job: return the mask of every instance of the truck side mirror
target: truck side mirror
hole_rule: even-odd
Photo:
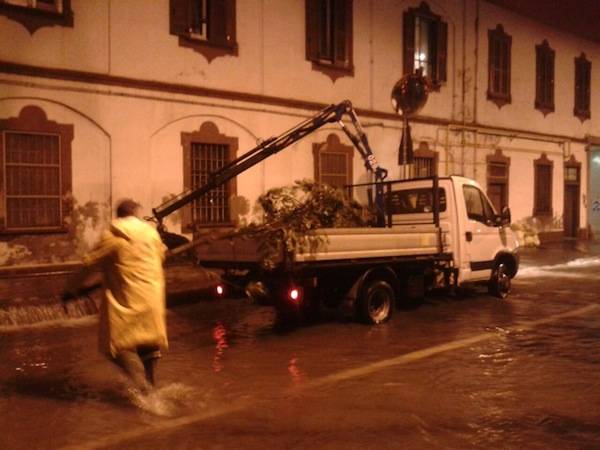
[[[505,206],[502,207],[500,218],[501,216],[501,225],[509,225],[511,222],[511,212],[509,207],[505,205]]]

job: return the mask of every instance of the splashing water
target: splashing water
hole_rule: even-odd
[[[600,266],[600,257],[589,257],[587,258],[578,258],[569,262],[551,265],[533,266],[522,265],[518,272],[519,277],[549,276],[553,275],[560,271],[562,276],[568,275],[561,271],[566,271],[573,269],[591,268],[596,266]],[[574,277],[585,276],[577,273],[570,274]]]
[[[68,319],[76,319],[97,314],[99,310],[97,302],[89,296],[86,296],[69,302],[63,305],[59,298],[52,303],[35,305],[22,305],[0,308],[0,329],[4,330],[13,327],[31,326],[41,324],[54,323]]]
[[[141,393],[138,389],[129,389],[128,395],[133,405],[145,411],[158,416],[168,417],[172,417],[184,414],[193,406],[202,408],[206,406],[205,400],[199,400],[196,394],[192,388],[180,383],[173,383],[168,385],[154,390],[146,394]]]

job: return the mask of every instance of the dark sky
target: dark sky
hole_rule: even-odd
[[[564,30],[578,35],[585,38],[600,42],[600,0],[487,0],[488,2],[505,7],[541,22]]]

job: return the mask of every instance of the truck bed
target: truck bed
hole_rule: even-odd
[[[327,228],[316,230],[314,234],[323,235],[326,239],[315,251],[297,252],[292,256],[295,263],[302,263],[394,257],[434,255],[441,251],[438,244],[439,236],[439,230],[432,224],[394,226],[390,228],[367,227],[355,228]],[[253,266],[261,262],[261,256],[259,251],[260,243],[256,240],[237,237],[203,244],[197,246],[197,256],[200,263],[207,266],[221,266],[226,264],[229,268]],[[274,261],[276,265],[283,261],[283,253],[281,252],[278,259]],[[446,236],[442,236],[442,242],[446,242]]]

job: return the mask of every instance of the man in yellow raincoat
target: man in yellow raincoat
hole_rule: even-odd
[[[104,294],[100,309],[99,343],[101,351],[122,368],[142,392],[147,392],[154,384],[154,375],[155,367],[161,351],[168,348],[166,327],[165,286],[163,267],[165,249],[157,230],[139,217],[140,205],[128,198],[118,204],[117,217],[103,234],[98,244],[83,260],[84,269],[74,278],[71,285],[76,288],[94,271],[100,269],[104,279]]]

